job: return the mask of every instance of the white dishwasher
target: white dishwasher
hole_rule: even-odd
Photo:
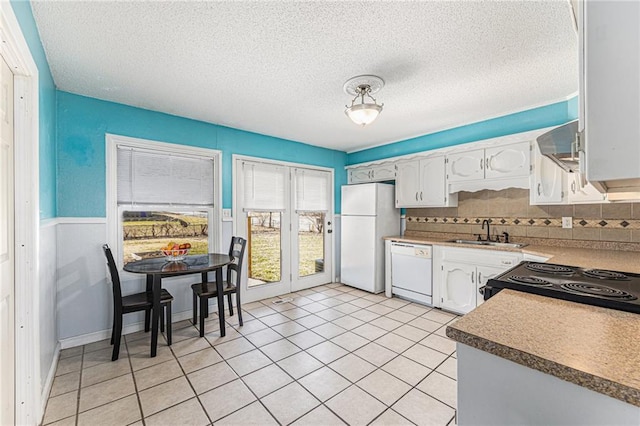
[[[390,264],[391,270],[391,290],[392,294],[411,300],[432,306],[432,247],[429,245],[420,245],[408,243],[392,242],[390,249],[391,260]]]

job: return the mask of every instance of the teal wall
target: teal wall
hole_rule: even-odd
[[[335,172],[335,211],[340,213],[340,186],[346,183],[346,153],[234,129],[198,121],[58,91],[57,98],[57,177],[58,186],[57,213],[59,217],[104,217],[106,197],[105,133],[220,150],[222,151],[223,191],[223,208],[232,208],[232,153],[334,168]]]
[[[577,97],[569,100],[488,120],[414,138],[348,154],[347,164],[355,164],[445,147],[451,146],[523,132],[561,124],[577,118],[578,114]]]
[[[55,137],[56,133],[56,89],[36,26],[29,1],[25,0],[11,0],[11,5],[29,47],[32,56],[37,66],[39,75],[39,175],[40,197],[40,219],[46,219],[56,217],[56,143]]]

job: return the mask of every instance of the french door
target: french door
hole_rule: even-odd
[[[244,158],[235,158],[234,220],[235,234],[247,238],[243,284],[244,300],[251,301],[275,296],[331,282],[333,274],[333,171],[328,169],[313,168],[306,166]]]

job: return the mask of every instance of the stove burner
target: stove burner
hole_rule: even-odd
[[[549,281],[535,277],[531,276],[512,276],[507,279],[512,282],[521,284],[537,286],[550,286],[552,285]]]
[[[526,265],[526,268],[535,272],[539,272],[551,274],[562,275],[572,275],[575,271],[571,268],[567,267],[558,265],[541,263],[531,263]]]
[[[638,298],[627,292],[598,284],[582,283],[565,283],[560,286],[564,289],[573,292],[614,299],[635,300]]]
[[[589,277],[594,278],[606,280],[629,280],[629,277],[621,273],[612,271],[596,269],[584,270],[583,273],[584,275]]]

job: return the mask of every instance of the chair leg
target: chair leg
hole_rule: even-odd
[[[171,308],[171,302],[170,302],[166,304],[166,322],[167,338],[167,342],[169,346],[172,344],[172,329]]]
[[[232,295],[230,292],[227,296],[228,303],[229,307],[229,312],[230,316],[232,316],[234,315],[233,308],[232,299]]]
[[[163,307],[161,305],[160,316],[160,330],[161,332],[165,332],[165,311]]]
[[[205,302],[203,306],[201,303],[201,316],[204,316],[204,318],[208,318],[209,317],[209,313],[208,298],[204,297],[206,298],[201,298],[201,300],[206,300],[206,304]]]
[[[236,291],[236,306],[238,314],[239,325],[242,326],[243,326],[243,322],[241,309],[240,292],[238,291]]]
[[[207,309],[208,298],[204,297],[200,297],[200,319],[199,323],[200,327],[200,337],[204,337],[204,333],[205,313]]]
[[[192,297],[193,295],[193,313],[192,322],[194,326],[196,325],[197,321],[197,310],[198,312],[197,305],[197,299],[198,299],[196,294],[194,290]]]
[[[112,354],[112,361],[116,361],[119,356],[120,345],[122,330],[122,315],[120,315],[115,319],[114,330],[114,344]]]
[[[149,332],[150,331],[151,315],[151,310],[145,310],[145,326],[144,330],[145,332]]]

